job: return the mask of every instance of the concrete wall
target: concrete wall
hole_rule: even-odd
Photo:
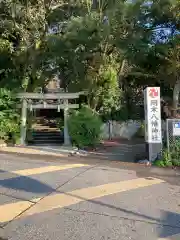
[[[120,138],[131,139],[132,137],[137,131],[141,125],[141,123],[140,121],[128,120],[130,121],[122,122],[113,121],[105,123],[102,128],[102,135],[103,139],[108,139],[109,137],[114,138]]]
[[[140,127],[142,123],[141,121],[129,120],[130,121],[123,122],[111,121],[104,124],[102,128],[102,137],[103,139],[116,138],[120,138],[131,139],[136,132],[137,132]],[[162,135],[163,137],[166,129],[166,122],[164,121],[162,121]]]

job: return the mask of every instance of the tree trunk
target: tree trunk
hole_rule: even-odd
[[[178,79],[175,84],[173,92],[173,117],[176,117],[178,107],[179,101],[180,87],[180,80]]]

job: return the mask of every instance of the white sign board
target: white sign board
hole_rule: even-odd
[[[173,123],[173,136],[180,136],[180,122],[175,122],[177,123]]]
[[[161,111],[160,92],[160,87],[147,87],[144,92],[144,97],[145,117],[145,128],[146,142],[151,143],[162,143],[162,138],[161,119]]]

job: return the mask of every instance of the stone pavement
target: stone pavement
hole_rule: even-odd
[[[76,158],[68,160],[62,157],[59,161],[44,161],[33,155],[15,156],[0,153],[0,236],[12,240],[47,240],[76,240],[126,240],[130,239],[137,240],[180,240],[180,172],[172,170],[168,171],[147,168],[143,166],[106,161],[96,161],[88,159],[85,160]]]

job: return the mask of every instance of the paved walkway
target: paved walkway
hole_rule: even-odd
[[[145,153],[145,148],[144,144],[140,143],[136,144],[127,142],[115,141],[106,141],[98,147],[96,151],[91,150],[85,151],[81,151],[80,155],[85,157],[106,159],[110,160],[128,162],[134,162],[135,158],[135,156],[140,154],[145,156],[144,151]],[[0,147],[0,152],[11,153],[34,155],[45,156],[60,157],[58,158],[65,157],[75,152],[77,152],[77,148],[72,147],[58,146],[49,146],[43,145],[41,146],[28,146],[24,147],[20,146],[21,147]]]
[[[152,169],[137,165],[124,164],[107,161],[98,161],[87,159],[65,159],[61,158],[61,161],[44,161],[39,159],[32,155],[32,157],[26,156],[9,155],[0,153],[0,235],[8,239],[17,240],[46,240],[76,240],[107,240],[126,240],[130,239],[137,240],[168,240],[172,239],[179,240],[180,236],[180,172],[172,170],[165,172],[164,170]]]

